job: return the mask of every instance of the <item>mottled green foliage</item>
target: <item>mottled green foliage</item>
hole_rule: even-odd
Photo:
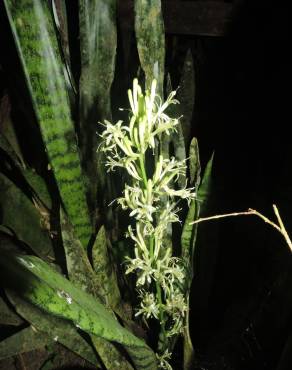
[[[197,199],[193,199],[191,203],[185,220],[181,237],[182,257],[186,266],[190,273],[190,277],[192,277],[193,272],[192,269],[192,255],[196,239],[197,225],[190,225],[191,222],[199,216],[200,204]],[[190,149],[190,157],[189,161],[190,165],[190,184],[195,187],[196,192],[198,192],[198,187],[200,180],[200,168],[199,151],[197,139],[193,138],[191,142]],[[191,279],[188,281],[188,285],[187,289],[189,289],[191,283]]]
[[[24,242],[39,256],[43,258],[53,257],[54,255],[52,245],[46,225],[40,214],[31,201],[19,188],[6,177],[0,173],[0,190],[1,218],[0,223],[14,231],[18,239]],[[19,216],[23,214],[23,218]]]
[[[57,341],[73,352],[85,359],[94,365],[98,366],[99,362],[96,356],[95,352],[90,343],[87,342],[81,334],[80,336],[79,330],[71,323],[61,318],[51,315],[21,298],[19,294],[17,294],[12,291],[6,291],[8,298],[15,307],[18,314],[22,316],[26,320],[37,330],[41,337],[45,338],[43,344],[50,343]]]
[[[100,119],[111,119],[110,94],[111,85],[114,77],[116,49],[117,45],[116,18],[116,0],[79,0],[80,37],[81,59],[80,99],[81,121],[85,128],[93,128],[96,133],[97,114],[93,117],[91,111],[96,104],[99,107]]]
[[[70,281],[77,287],[79,287],[84,291],[96,297],[98,301],[108,305],[108,295],[105,291],[105,287],[108,282],[99,275],[94,273],[88,259],[86,252],[74,235],[72,228],[63,212],[61,212],[61,224],[63,243],[65,251],[66,257],[67,268]],[[111,366],[114,363],[119,364],[118,368],[126,370],[131,368],[126,359],[120,353],[113,344],[100,338],[92,336],[91,339],[101,359],[108,369],[115,368]],[[101,261],[105,260],[102,257]]]
[[[135,31],[136,35],[138,52],[141,65],[146,77],[146,88],[150,88],[153,79],[155,78],[158,82],[158,95],[163,96],[164,67],[165,59],[165,42],[164,25],[161,8],[161,0],[135,0]]]
[[[98,282],[97,278],[93,271],[90,263],[87,256],[86,252],[82,246],[79,240],[75,237],[73,229],[63,211],[61,209],[60,221],[61,219],[61,230],[63,243],[66,259],[67,268],[68,274],[70,281],[83,290],[92,295],[100,299],[103,299],[100,295],[101,292],[99,290],[101,287]]]
[[[39,348],[43,348],[50,340],[47,335],[36,330],[31,326],[23,329],[11,336],[0,342],[0,360],[6,358],[10,357],[26,352],[34,350]]]
[[[205,169],[201,184],[200,183],[200,175],[201,169],[199,157],[199,150],[196,138],[193,138],[190,146],[190,179],[191,185],[195,187],[198,197],[191,202],[185,221],[181,237],[182,255],[186,269],[187,269],[189,276],[187,283],[185,286],[185,293],[187,297],[189,297],[191,285],[194,274],[194,258],[198,229],[198,224],[191,225],[190,223],[199,218],[200,213],[205,210],[210,196],[211,188],[211,176],[213,160],[213,154]],[[186,319],[186,324],[183,336],[184,337],[183,352],[183,365],[185,370],[189,370],[193,369],[194,365],[195,354],[190,335],[189,318],[189,310]]]
[[[108,244],[108,240],[104,226],[101,227],[98,233],[93,247],[92,254],[93,267],[96,275],[101,285],[102,289],[101,291],[107,305],[118,312],[121,312],[121,297],[120,292],[118,286],[116,273],[114,263],[111,259],[109,255]]]
[[[24,70],[36,114],[39,122],[49,159],[54,170],[54,174],[58,184],[61,196],[71,221],[76,230],[76,234],[85,247],[91,235],[91,230],[87,207],[75,134],[69,105],[69,101],[64,79],[63,66],[60,58],[58,46],[51,14],[46,2],[41,2],[37,0],[25,0],[21,1],[11,0],[5,0],[5,4],[13,34]]]
[[[18,256],[10,260],[6,257],[5,266],[1,263],[5,273],[9,273],[21,280],[23,286],[19,287],[19,293],[27,300],[33,303],[48,312],[71,321],[81,329],[104,339],[122,344],[126,349],[130,355],[137,369],[156,369],[156,359],[154,354],[150,348],[141,340],[122,327],[106,308],[95,299],[83,291],[76,287],[66,279],[52,269],[45,262],[34,256]]]
[[[80,47],[81,55],[81,75],[79,84],[80,90],[80,100],[79,104],[80,120],[80,139],[83,165],[89,180],[88,189],[88,197],[91,209],[93,224],[96,220],[96,216],[93,212],[93,208],[96,204],[97,189],[101,190],[104,181],[104,171],[101,165],[97,160],[97,153],[98,137],[96,133],[99,129],[97,122],[106,119],[111,120],[111,100],[110,95],[111,87],[114,77],[117,42],[116,17],[116,0],[79,0]]]

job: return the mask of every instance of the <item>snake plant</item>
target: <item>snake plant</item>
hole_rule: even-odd
[[[5,9],[25,79],[25,83],[35,117],[41,142],[38,146],[41,170],[27,160],[26,154],[17,144],[17,134],[12,129],[14,139],[2,128],[0,134],[0,189],[1,220],[0,230],[1,278],[0,325],[14,325],[17,330],[9,337],[0,341],[0,359],[46,346],[52,352],[54,343],[59,343],[97,368],[152,370],[159,368],[171,369],[171,354],[174,350],[179,334],[184,337],[184,359],[181,368],[190,369],[194,355],[188,325],[190,282],[194,274],[193,265],[197,226],[189,223],[199,216],[200,208],[204,207],[210,190],[210,161],[201,184],[197,140],[191,140],[188,162],[185,158],[190,137],[184,137],[183,132],[189,133],[190,122],[184,119],[182,128],[180,116],[190,117],[190,104],[179,109],[173,91],[167,99],[163,98],[165,51],[163,21],[160,1],[135,0],[135,31],[140,62],[145,74],[145,95],[136,78],[129,96],[130,113],[128,122],[112,124],[111,87],[114,77],[118,79],[115,69],[117,43],[116,0],[78,0],[81,68],[79,84],[75,83],[71,69],[74,62],[68,42],[69,32],[65,1],[25,0],[4,0]],[[121,177],[125,192],[120,193],[114,177],[107,173],[107,169],[120,171],[122,166],[126,171]],[[123,238],[125,227],[124,216],[114,204],[108,205],[116,197],[117,204],[130,212],[127,228],[128,239]],[[185,212],[179,237],[175,236],[171,224],[179,221],[178,211],[182,207]],[[151,319],[158,319],[160,327],[149,325]],[[158,344],[154,344],[148,339],[155,337]],[[11,117],[4,118],[10,126]],[[135,284],[130,278],[135,274]],[[189,172],[189,186],[186,179]]]

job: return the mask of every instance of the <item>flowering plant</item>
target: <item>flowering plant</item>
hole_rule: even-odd
[[[178,160],[174,157],[166,158],[162,155],[161,142],[163,135],[172,135],[179,123],[178,119],[169,117],[166,109],[171,105],[179,103],[175,98],[176,91],[172,91],[164,103],[156,92],[156,80],[153,80],[150,91],[143,93],[137,79],[133,80],[133,89],[128,91],[130,109],[129,125],[125,125],[121,120],[114,124],[106,120],[103,124],[105,128],[102,134],[102,143],[100,149],[106,154],[106,165],[109,171],[114,171],[116,167],[122,167],[127,171],[130,180],[125,184],[123,196],[116,200],[123,210],[128,210],[134,221],[134,227],[129,224],[126,236],[134,242],[134,251],[133,256],[126,256],[126,274],[136,273],[136,286],[140,301],[135,316],[142,316],[144,320],[155,319],[159,321],[160,331],[157,355],[160,368],[171,369],[168,361],[171,355],[168,346],[169,339],[183,332],[184,320],[188,307],[184,296],[180,288],[184,283],[186,275],[181,258],[173,256],[171,243],[166,238],[168,228],[172,223],[180,222],[178,202],[183,198],[189,202],[196,197],[194,188],[187,188],[185,176],[186,170],[186,160]],[[178,188],[177,183],[183,176],[185,185],[183,188]]]

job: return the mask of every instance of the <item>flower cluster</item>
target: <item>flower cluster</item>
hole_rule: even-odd
[[[144,95],[136,78],[133,83],[133,89],[128,91],[129,102],[131,107],[129,125],[125,125],[120,120],[114,125],[107,121],[104,122],[105,129],[101,135],[102,139],[101,150],[106,154],[108,170],[112,171],[117,167],[125,168],[131,178],[131,183],[125,185],[123,196],[116,200],[124,210],[129,210],[130,214],[135,220],[135,227],[128,226],[127,236],[134,241],[134,257],[127,257],[127,265],[126,274],[135,273],[137,278],[136,284],[140,299],[140,306],[137,310],[136,316],[142,315],[146,319],[153,318],[159,320],[161,327],[162,337],[167,338],[178,334],[182,331],[187,305],[184,297],[177,286],[184,283],[185,273],[180,259],[172,256],[172,250],[170,245],[166,245],[165,236],[170,223],[179,222],[177,202],[182,199],[189,201],[195,197],[194,189],[185,187],[179,190],[175,186],[179,178],[185,176],[186,162],[177,160],[173,157],[169,159],[159,155],[151,175],[147,166],[147,151],[153,151],[158,144],[162,134],[169,135],[176,130],[179,120],[168,117],[166,110],[172,104],[179,103],[174,98],[175,92],[171,93],[164,103],[156,93],[156,80],[152,82],[151,90]],[[167,348],[163,348],[158,355],[160,367],[165,369],[170,368],[168,362],[170,355]]]

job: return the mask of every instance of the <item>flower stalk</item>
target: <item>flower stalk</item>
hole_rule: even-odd
[[[172,369],[168,361],[171,355],[167,346],[169,338],[182,333],[187,307],[186,300],[179,288],[183,283],[186,277],[181,258],[173,257],[171,246],[167,245],[165,236],[169,225],[179,221],[177,202],[181,199],[185,199],[189,202],[195,197],[194,188],[186,188],[178,189],[177,183],[180,178],[185,175],[186,161],[179,161],[174,158],[164,158],[159,141],[162,134],[169,135],[175,131],[179,119],[171,118],[165,112],[170,105],[179,103],[174,99],[175,92],[171,93],[164,103],[156,93],[156,80],[152,82],[151,89],[143,94],[136,78],[133,82],[133,89],[128,91],[130,107],[129,125],[125,125],[120,120],[114,125],[107,121],[103,124],[105,128],[101,136],[103,140],[100,148],[106,155],[108,171],[114,171],[117,166],[123,168],[127,171],[130,180],[125,184],[123,196],[116,200],[123,210],[128,210],[134,221],[135,227],[129,225],[127,235],[134,242],[134,254],[126,258],[126,274],[135,273],[136,277],[136,286],[140,299],[140,304],[136,312],[136,316],[142,316],[145,320],[152,319],[158,320],[160,324],[162,343],[159,347],[157,355],[160,368],[165,369]],[[159,158],[155,161],[154,150],[157,145],[160,152]],[[154,163],[152,175],[150,175],[148,160]]]

